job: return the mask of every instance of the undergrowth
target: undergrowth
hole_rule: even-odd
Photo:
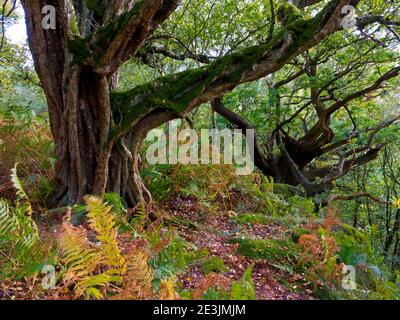
[[[147,168],[147,175],[152,170],[159,171],[149,186],[159,203],[137,206],[134,211],[128,209],[122,199],[115,193],[106,194],[101,198],[90,196],[85,197],[85,205],[66,208],[61,230],[57,238],[50,242],[41,236],[34,218],[38,215],[32,205],[31,197],[35,198],[37,194],[25,192],[26,177],[21,181],[14,166],[10,180],[16,192],[13,203],[3,199],[0,203],[0,280],[14,280],[23,279],[31,281],[36,290],[45,296],[50,293],[39,286],[43,265],[54,265],[56,272],[56,284],[51,294],[66,298],[91,299],[256,299],[256,293],[252,278],[253,266],[249,267],[238,281],[226,276],[232,268],[221,257],[197,246],[180,235],[179,228],[196,228],[202,226],[171,215],[163,208],[172,198],[190,199],[199,214],[226,220],[235,230],[232,235],[225,235],[231,244],[237,244],[237,254],[254,263],[263,261],[286,277],[277,280],[291,287],[297,282],[296,288],[307,288],[313,292],[314,297],[324,299],[387,299],[400,298],[396,275],[387,265],[382,254],[373,242],[369,233],[340,221],[340,211],[330,207],[317,211],[311,200],[302,197],[296,189],[277,184],[256,173],[246,177],[236,177],[229,166]],[[355,288],[351,290],[343,289],[343,265],[353,265],[356,271]],[[194,268],[201,271],[203,277],[193,289],[182,287],[181,278]],[[267,228],[271,225],[278,227],[281,231],[273,237],[264,238],[251,233],[254,228]]]

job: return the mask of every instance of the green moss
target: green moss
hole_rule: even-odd
[[[299,8],[292,4],[288,2],[286,2],[280,6],[277,11],[277,15],[280,20],[283,21],[285,26],[291,24],[299,19],[303,19],[304,17],[302,13],[299,9]]]
[[[314,18],[309,18],[305,17],[299,9],[291,3],[286,2],[278,8],[277,13],[278,18],[283,22],[283,28],[278,34],[273,41],[275,42],[274,45],[279,45],[281,40],[285,34],[290,34],[293,39],[293,43],[289,49],[285,50],[285,54],[278,61],[284,61],[293,54],[295,53],[298,48],[308,41],[312,39],[319,27],[321,21],[324,16],[325,10],[320,13]]]
[[[230,83],[239,84],[242,77],[245,71],[250,70],[254,65],[260,61],[271,48],[271,44],[263,44],[241,49],[233,53],[223,57],[216,59],[209,67],[209,80],[212,81],[219,77],[226,82]]]
[[[340,230],[334,233],[334,237],[340,247],[339,256],[342,261],[347,264],[351,264],[356,265],[359,263],[365,263],[367,260],[372,263],[376,262],[374,258],[374,252],[372,247],[371,242],[367,235],[359,231],[351,226],[346,224],[342,224]]]
[[[294,243],[289,242],[281,240],[269,239],[262,239],[240,238],[235,238],[230,241],[239,244],[238,252],[244,256],[249,257],[255,259],[263,259],[276,262],[288,259],[291,261],[296,258],[296,248]]]
[[[68,44],[68,49],[71,54],[72,54],[73,58],[72,57],[72,62],[76,64],[82,64],[91,56],[91,52],[88,47],[87,45],[88,41],[89,40],[85,38],[75,37],[75,39],[69,41]]]
[[[192,100],[201,94],[208,82],[206,77],[207,75],[205,68],[197,68],[157,79],[153,81],[137,87],[129,91],[121,93],[116,92],[111,94],[111,103],[115,121],[120,127],[122,131],[128,128],[137,118],[155,108],[163,108],[178,112],[182,112],[187,108]]]
[[[155,108],[163,108],[181,113],[189,107],[191,102],[216,81],[226,84],[235,86],[241,83],[243,75],[250,70],[263,59],[269,51],[280,51],[284,37],[288,32],[292,36],[293,42],[291,46],[285,49],[285,54],[280,56],[278,63],[285,61],[297,52],[299,47],[312,38],[318,25],[314,19],[307,20],[295,12],[291,12],[292,17],[289,24],[284,27],[268,44],[263,44],[242,49],[216,60],[208,66],[190,70],[157,79],[151,83],[140,86],[125,93],[116,93],[112,99],[112,106],[116,123],[121,126],[115,134],[126,132],[134,121],[141,115]],[[100,31],[102,39],[98,44],[108,43],[118,30],[128,22],[133,12],[129,12],[126,17],[122,17],[109,26]],[[142,2],[136,5],[138,10]]]
[[[276,182],[273,186],[273,193],[282,195],[288,198],[298,195],[299,196],[305,196],[304,192],[300,188],[293,186],[285,184],[277,183]]]
[[[367,235],[366,235],[355,228],[351,226],[346,224],[342,224],[341,226],[343,234],[346,234],[351,237],[357,242],[362,244],[368,247],[370,247],[370,241]]]
[[[117,34],[124,30],[126,26],[129,22],[138,12],[142,6],[145,0],[142,0],[135,3],[134,7],[129,11],[124,13],[114,20],[105,26],[99,29],[96,33],[96,46],[100,49],[108,47],[113,39],[115,38]],[[103,52],[101,49],[98,56],[96,58],[97,62],[101,57]],[[90,1],[96,2],[96,0],[92,0]]]
[[[265,215],[262,214],[246,213],[236,217],[234,220],[239,224],[266,224],[267,220],[265,216]]]
[[[284,39],[283,38],[285,34],[290,34],[292,38],[292,44],[285,50],[285,54],[281,56],[278,60],[278,62],[283,62],[295,54],[300,47],[314,37],[316,31],[316,27],[313,19],[308,20],[304,19],[300,19],[285,27],[281,32],[280,38],[275,40],[276,41],[275,45],[277,50],[281,45],[280,39]]]
[[[114,93],[112,99],[112,104],[114,112],[115,122],[120,124],[122,131],[127,129],[133,121],[146,112],[154,108],[160,107],[178,112],[182,112],[186,110],[192,101],[197,97],[218,77],[225,72],[226,74],[224,81],[237,83],[245,70],[250,69],[252,65],[258,61],[267,50],[267,46],[263,45],[244,49],[231,55],[218,59],[208,66],[189,70],[176,74],[166,76],[155,80],[151,82],[137,87],[124,93]]]

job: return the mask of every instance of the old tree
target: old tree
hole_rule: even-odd
[[[383,48],[387,50],[400,39],[396,30],[399,24],[395,21],[396,0],[384,10],[372,14],[369,6],[380,1],[342,0],[248,1],[111,0],[21,0],[25,13],[29,42],[35,66],[47,99],[51,127],[57,154],[55,201],[59,204],[77,203],[85,194],[101,194],[105,192],[117,192],[131,205],[151,198],[139,175],[139,150],[148,131],[170,120],[185,117],[202,104],[212,102],[213,109],[234,126],[243,129],[254,128],[244,117],[226,106],[221,98],[239,86],[267,77],[268,89],[274,97],[270,112],[286,104],[297,105],[297,111],[287,118],[276,116],[276,126],[262,137],[258,136],[254,162],[263,172],[279,181],[294,185],[301,184],[311,196],[326,190],[335,179],[357,166],[374,159],[382,146],[374,143],[374,138],[380,130],[397,121],[397,117],[393,115],[371,130],[365,144],[354,148],[346,147],[358,133],[353,129],[347,137],[336,138],[331,125],[334,115],[340,110],[348,110],[348,104],[379,91],[399,74],[400,69],[395,52],[379,59],[372,55]],[[181,65],[180,72],[166,74],[147,83],[140,83],[124,93],[116,90],[120,67],[129,60],[136,59],[138,63],[151,65],[159,56],[178,61],[195,62]],[[212,23],[211,12],[226,4],[226,9],[235,8],[230,21],[214,29],[219,39],[212,40],[213,34],[209,32],[202,48],[194,48],[195,37],[189,37],[179,27],[191,17],[186,13],[195,11],[203,20],[203,24]],[[243,30],[244,26],[251,24],[248,20],[232,34],[228,27],[241,17],[240,7],[247,7],[260,13],[261,25],[253,21],[254,30]],[[42,28],[42,7],[50,5],[56,9],[56,29]],[[359,11],[351,31],[343,29],[343,22],[349,13],[345,6],[353,6]],[[315,166],[315,160],[329,155],[338,161],[322,167]],[[365,79],[357,86],[346,86],[355,78]],[[373,68],[378,68],[380,72],[361,76]],[[286,86],[292,92],[286,96],[280,94]],[[344,55],[351,56],[345,64],[339,59]],[[348,40],[342,41],[334,38],[345,34]],[[301,93],[304,99],[293,99]],[[325,77],[327,70],[331,70],[330,77]],[[289,135],[289,126],[293,133]]]

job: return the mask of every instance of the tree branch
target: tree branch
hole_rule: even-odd
[[[246,130],[252,130],[256,131],[252,124],[247,120],[234,112],[226,108],[223,103],[221,97],[212,101],[211,103],[213,110],[225,118],[239,129],[242,130],[243,135],[246,136]],[[257,139],[257,135],[255,135],[254,148],[254,159],[251,159],[254,163],[266,176],[270,176],[272,174],[270,164],[262,149]]]
[[[354,93],[348,96],[342,100],[337,102],[331,106],[327,109],[327,114],[331,114],[339,109],[351,101],[355,99],[365,95],[380,88],[381,86],[384,82],[396,77],[399,76],[400,72],[400,66],[396,66],[398,67],[393,68],[380,77],[379,79],[375,81],[375,83],[367,88],[364,89]]]
[[[196,106],[220,97],[240,84],[256,80],[278,70],[294,57],[319,43],[331,34],[341,29],[342,7],[349,4],[356,5],[359,0],[331,0],[327,6],[311,20],[300,19],[282,29],[280,33],[269,43],[246,48],[217,59],[207,66],[201,68],[189,70],[176,74],[161,78],[136,88],[123,94],[116,94],[114,99],[116,112],[114,113],[121,119],[116,123],[121,122],[118,134],[123,134],[137,118],[157,107],[162,107],[182,113],[188,112]]]
[[[203,54],[196,54],[190,51],[186,51],[185,53],[177,53],[170,50],[165,46],[155,47],[157,46],[150,46],[152,47],[147,47],[142,50],[141,49],[137,56],[145,58],[147,55],[156,54],[160,54],[166,57],[168,57],[175,60],[182,61],[187,60],[185,59],[190,59],[206,64],[210,63],[213,59],[217,59],[215,57],[211,57]]]
[[[89,47],[93,48],[94,58],[90,60],[95,66],[96,72],[102,74],[112,74],[124,62],[136,54],[150,33],[154,31],[177,7],[180,1],[178,0],[148,0],[136,2],[132,9],[113,20],[106,26],[97,30],[90,41]]]
[[[351,195],[345,196],[332,196],[328,197],[328,200],[325,200],[318,203],[319,205],[320,203],[323,207],[330,206],[331,206],[331,203],[335,201],[349,201],[358,199],[363,198],[367,198],[379,204],[385,205],[390,203],[386,201],[380,199],[366,192],[362,192]]]

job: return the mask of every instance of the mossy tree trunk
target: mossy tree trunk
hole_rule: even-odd
[[[72,0],[73,8],[69,8],[66,0],[21,0],[25,11],[29,43],[37,72],[47,98],[51,127],[56,147],[56,188],[54,198],[56,205],[78,203],[85,194],[102,194],[106,192],[118,192],[131,206],[140,201],[149,201],[151,196],[142,183],[139,173],[139,149],[148,131],[170,120],[184,116],[189,111],[203,103],[219,97],[242,83],[258,79],[278,70],[294,57],[317,44],[340,28],[343,5],[357,5],[358,0],[333,0],[314,18],[309,20],[299,19],[287,25],[283,24],[280,32],[268,43],[247,48],[216,60],[207,66],[164,77],[121,94],[114,92],[118,69],[122,63],[135,56],[147,38],[178,6],[179,0],[154,0],[140,1],[118,0]],[[55,6],[57,14],[57,26],[55,30],[42,28],[42,8],[46,5]]]

